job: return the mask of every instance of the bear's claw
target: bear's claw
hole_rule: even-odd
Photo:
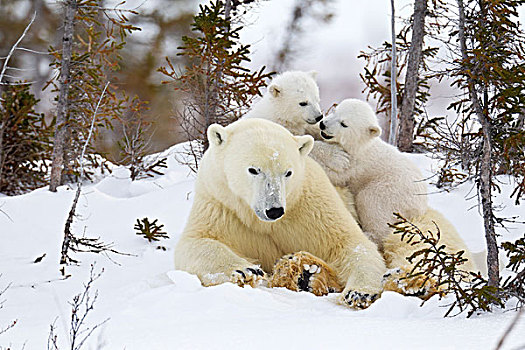
[[[243,287],[246,285],[250,285],[252,287],[257,287],[265,278],[265,273],[261,268],[257,266],[245,268],[241,270],[239,268],[233,272],[230,279],[231,282]]]
[[[436,294],[440,294],[441,292],[435,280],[424,275],[419,275],[411,276],[409,272],[410,268],[394,268],[385,273],[382,281],[384,289],[385,290],[397,292],[404,295],[418,297],[424,300],[426,300]]]
[[[303,291],[312,292],[311,281],[312,283],[312,276],[317,273],[321,273],[321,267],[320,267],[316,265],[310,265],[304,264],[303,268],[304,268],[300,276],[299,276],[297,284],[298,284],[299,290]]]
[[[378,293],[373,294],[369,293],[363,293],[355,291],[350,291],[343,295],[343,302],[347,305],[353,308],[360,309],[364,309],[370,306],[374,301],[378,299],[379,295]]]

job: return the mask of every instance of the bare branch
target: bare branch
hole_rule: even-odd
[[[517,311],[517,312],[514,318],[509,325],[505,331],[502,335],[496,346],[495,350],[500,350],[503,345],[503,344],[518,322],[518,321],[522,315],[523,311],[523,307]]]
[[[6,70],[8,66],[8,63],[12,55],[17,47],[23,39],[27,33],[29,29],[33,23],[36,17],[36,12],[34,12],[33,16],[28,24],[22,34],[17,41],[12,47],[5,60],[3,66],[2,70],[0,73],[0,82],[2,82]]]
[[[18,320],[13,320],[9,325],[5,326],[2,329],[2,326],[0,326],[0,335],[4,333],[5,333],[16,325],[17,321]],[[8,284],[4,289],[0,290],[0,298],[11,286],[11,284]],[[2,309],[5,302],[5,300],[0,300],[0,309]],[[2,276],[0,273],[0,277]]]

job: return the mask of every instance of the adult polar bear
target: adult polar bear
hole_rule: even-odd
[[[240,120],[225,127],[214,124],[207,131],[210,146],[202,158],[195,186],[195,198],[186,227],[175,249],[175,267],[198,275],[204,285],[212,285],[228,281],[255,286],[263,274],[258,265],[266,272],[270,272],[275,261],[286,254],[301,251],[307,251],[324,260],[335,270],[338,278],[345,287],[341,298],[351,307],[366,308],[382,291],[381,279],[386,270],[383,259],[372,242],[368,240],[347,210],[321,167],[308,156],[313,146],[313,138],[309,136],[294,136],[283,127],[269,121],[255,118]]]
[[[354,195],[358,215],[363,229],[370,239],[376,243],[383,255],[389,268],[402,268],[408,265],[406,258],[421,247],[400,240],[400,236],[391,234],[394,230],[387,225],[396,221],[392,213],[399,213],[420,228],[422,232],[436,231],[436,225],[440,228],[441,242],[446,245],[449,251],[464,250],[468,262],[462,267],[467,270],[475,270],[475,264],[469,251],[452,224],[438,212],[428,207],[426,184],[417,166],[393,146],[387,144],[379,138],[381,130],[374,112],[368,104],[356,99],[347,99],[340,103],[332,114],[326,117],[320,124],[321,134],[327,141],[340,145],[349,156],[351,160],[339,166],[338,172],[325,167],[325,170],[332,183],[338,186],[347,186]]]

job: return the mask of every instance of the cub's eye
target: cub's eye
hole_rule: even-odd
[[[348,127],[344,122],[341,122],[340,125],[345,128]]]
[[[251,167],[249,168],[248,169],[249,173],[253,175],[257,175],[261,172],[258,169]]]
[[[304,107],[305,106],[309,105],[308,104],[308,102],[300,102],[299,105]]]
[[[290,177],[292,175],[292,171],[290,170],[291,171],[287,171],[285,175],[285,177]]]

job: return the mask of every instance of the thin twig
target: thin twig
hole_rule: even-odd
[[[4,75],[8,65],[8,63],[11,57],[18,45],[23,39],[27,33],[30,27],[34,21],[36,17],[36,11],[35,11],[31,20],[27,26],[26,27],[22,34],[17,41],[12,47],[4,62],[4,64],[1,72],[0,73],[0,82],[2,82]]]
[[[523,307],[519,309],[514,318],[505,331],[502,335],[495,349],[495,350],[499,350],[503,345],[504,342],[515,326],[520,318],[523,312]]]
[[[6,204],[4,203],[6,202],[2,203],[2,205],[0,205],[0,213],[4,214],[9,220],[10,221],[13,223],[14,222],[10,216],[3,210],[2,211],[1,207]]]

